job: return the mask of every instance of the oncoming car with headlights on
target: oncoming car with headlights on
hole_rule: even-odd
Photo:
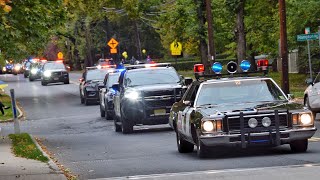
[[[83,74],[81,79],[79,80],[80,82],[79,86],[80,98],[82,104],[88,105],[91,103],[95,103],[96,105],[99,101],[99,90],[104,87],[103,81],[105,77],[105,75],[109,72],[113,72],[115,67],[115,66],[109,67],[111,66],[106,66],[108,67],[87,67],[85,72]]]
[[[188,79],[184,79],[183,77],[179,76],[175,69],[167,63],[161,63],[157,64],[147,64],[126,66],[126,70],[121,72],[119,79],[119,84],[115,84],[111,87],[116,91],[114,98],[114,110],[115,114],[114,117],[115,131],[119,132],[121,131],[126,134],[133,132],[133,127],[136,125],[147,125],[168,124],[168,120],[170,109],[173,103],[180,100],[185,88],[186,88],[185,83]]]
[[[41,79],[41,83],[44,87],[45,86],[50,83],[57,83],[61,82],[65,84],[69,84],[69,74],[65,66],[62,61],[48,61],[43,65]]]
[[[31,64],[30,66],[29,81],[33,81],[39,79],[41,79],[41,77],[43,70],[43,68],[44,64],[48,61],[44,60],[39,61],[41,62],[36,62]]]
[[[197,153],[200,158],[205,157],[209,154],[208,148],[218,146],[238,146],[244,148],[255,146],[278,146],[284,144],[290,144],[292,152],[305,152],[308,147],[308,139],[314,135],[316,129],[311,111],[302,105],[292,102],[289,96],[285,95],[276,83],[271,78],[265,77],[247,77],[250,64],[248,61],[243,61],[240,66],[244,72],[240,77],[236,77],[237,64],[232,62],[227,65],[229,74],[232,76],[225,77],[220,74],[222,67],[221,63],[216,63],[212,66],[212,70],[218,74],[209,79],[203,78],[211,76],[203,74],[204,66],[200,64],[194,66],[197,79],[191,84],[181,100],[173,105],[170,114],[170,125],[176,130],[176,139],[179,153],[185,153],[194,151],[194,144],[197,148]],[[258,67],[262,67],[266,70],[264,66],[267,62],[258,62]]]

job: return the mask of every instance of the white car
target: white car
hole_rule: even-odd
[[[307,79],[306,82],[309,86],[307,88],[304,93],[304,105],[310,109],[313,113],[315,119],[316,113],[320,113],[320,74],[319,72],[314,80],[310,78]]]

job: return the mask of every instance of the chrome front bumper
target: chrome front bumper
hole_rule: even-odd
[[[272,132],[271,134],[269,132],[255,133],[250,133],[250,136],[247,132],[245,135],[245,141],[241,141],[241,133],[237,134],[222,134],[218,135],[210,134],[205,134],[200,136],[200,140],[204,145],[209,146],[239,146],[246,147],[251,144],[254,145],[267,145],[274,146],[283,144],[287,144],[293,141],[297,140],[308,139],[312,137],[315,133],[317,129],[316,127],[311,127],[313,128],[302,128],[296,129],[280,130],[280,144],[275,144],[271,142],[267,139],[271,136],[271,139],[276,136],[276,132]]]

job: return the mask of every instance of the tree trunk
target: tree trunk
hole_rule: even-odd
[[[86,48],[86,53],[85,66],[88,67],[92,66],[93,64],[92,49],[92,44],[91,40],[92,42],[90,31],[90,24],[86,24],[88,25],[85,25],[85,32]]]
[[[251,66],[250,70],[255,71],[257,70],[257,66],[255,60],[255,56],[257,55],[255,50],[253,48],[253,44],[249,44],[249,51],[251,52],[250,55],[249,60],[251,64]]]
[[[194,0],[194,2],[197,8],[197,16],[199,24],[198,23],[199,29],[198,36],[200,41],[199,48],[201,60],[201,63],[205,65],[205,67],[210,67],[210,63],[208,60],[208,46],[206,41],[205,24],[206,21],[204,11],[205,13],[205,2],[201,0]],[[208,73],[210,72],[210,68],[205,68],[207,74]]]
[[[237,15],[236,18],[236,29],[237,47],[237,54],[238,64],[240,64],[242,60],[246,59],[246,38],[245,33],[244,16],[244,12],[245,0],[240,0],[238,6],[236,10]]]
[[[138,27],[137,21],[134,22],[135,27],[136,39],[137,46],[137,50],[138,60],[142,60],[143,56],[142,58],[141,49],[141,44],[140,35]]]

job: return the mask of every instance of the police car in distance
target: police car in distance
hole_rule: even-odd
[[[44,64],[48,61],[46,60],[41,60],[40,62],[36,62],[31,64],[30,66],[29,81],[33,81],[39,79],[41,79],[41,77],[43,69]]]
[[[105,75],[109,72],[113,72],[115,67],[115,65],[110,65],[106,66],[102,66],[104,67],[99,66],[95,67],[87,67],[85,72],[83,74],[81,79],[79,80],[80,82],[79,86],[80,98],[81,103],[87,105],[93,103],[97,104],[99,101],[99,90],[104,87],[103,82]]]
[[[185,86],[185,81],[176,71],[176,70],[167,63],[160,63],[158,64],[147,64],[126,66],[126,70],[121,72],[118,84],[115,84],[111,87],[116,91],[114,98],[114,109],[115,113],[114,117],[115,131],[119,132],[121,131],[125,134],[132,133],[134,125],[145,125],[168,124],[168,120],[170,109],[173,103],[180,100],[183,94]]]
[[[173,105],[170,114],[170,125],[175,129],[177,145],[179,153],[186,153],[194,151],[194,144],[197,148],[197,153],[200,158],[208,156],[208,147],[221,146],[239,146],[243,148],[254,146],[278,146],[284,144],[290,144],[292,152],[305,152],[308,147],[308,139],[312,137],[317,129],[314,124],[314,120],[311,111],[302,105],[292,102],[289,96],[285,95],[279,87],[272,79],[267,77],[232,77],[224,78],[221,75],[222,65],[218,62],[213,64],[212,70],[217,73],[216,79],[201,79],[209,75],[203,74],[204,66],[199,64],[194,67],[197,79],[189,87],[181,100]],[[228,65],[228,71],[232,76],[236,76],[237,64],[231,61]],[[250,68],[250,63],[244,60],[240,65],[244,72],[245,76]],[[258,67],[263,69],[266,74],[268,63],[266,60],[258,61]]]
[[[105,117],[107,121],[108,120],[112,120],[113,119],[114,111],[113,104],[113,100],[115,93],[116,92],[112,89],[112,85],[118,82],[119,77],[121,70],[125,70],[123,69],[117,69],[116,71],[107,73],[103,82],[103,88],[100,89],[99,94],[100,109],[100,113],[101,117]]]
[[[55,83],[62,82],[65,84],[69,84],[69,74],[64,64],[63,65],[63,61],[57,60],[59,61],[48,61],[43,65],[41,79],[41,83],[44,87],[45,86],[50,83]]]

